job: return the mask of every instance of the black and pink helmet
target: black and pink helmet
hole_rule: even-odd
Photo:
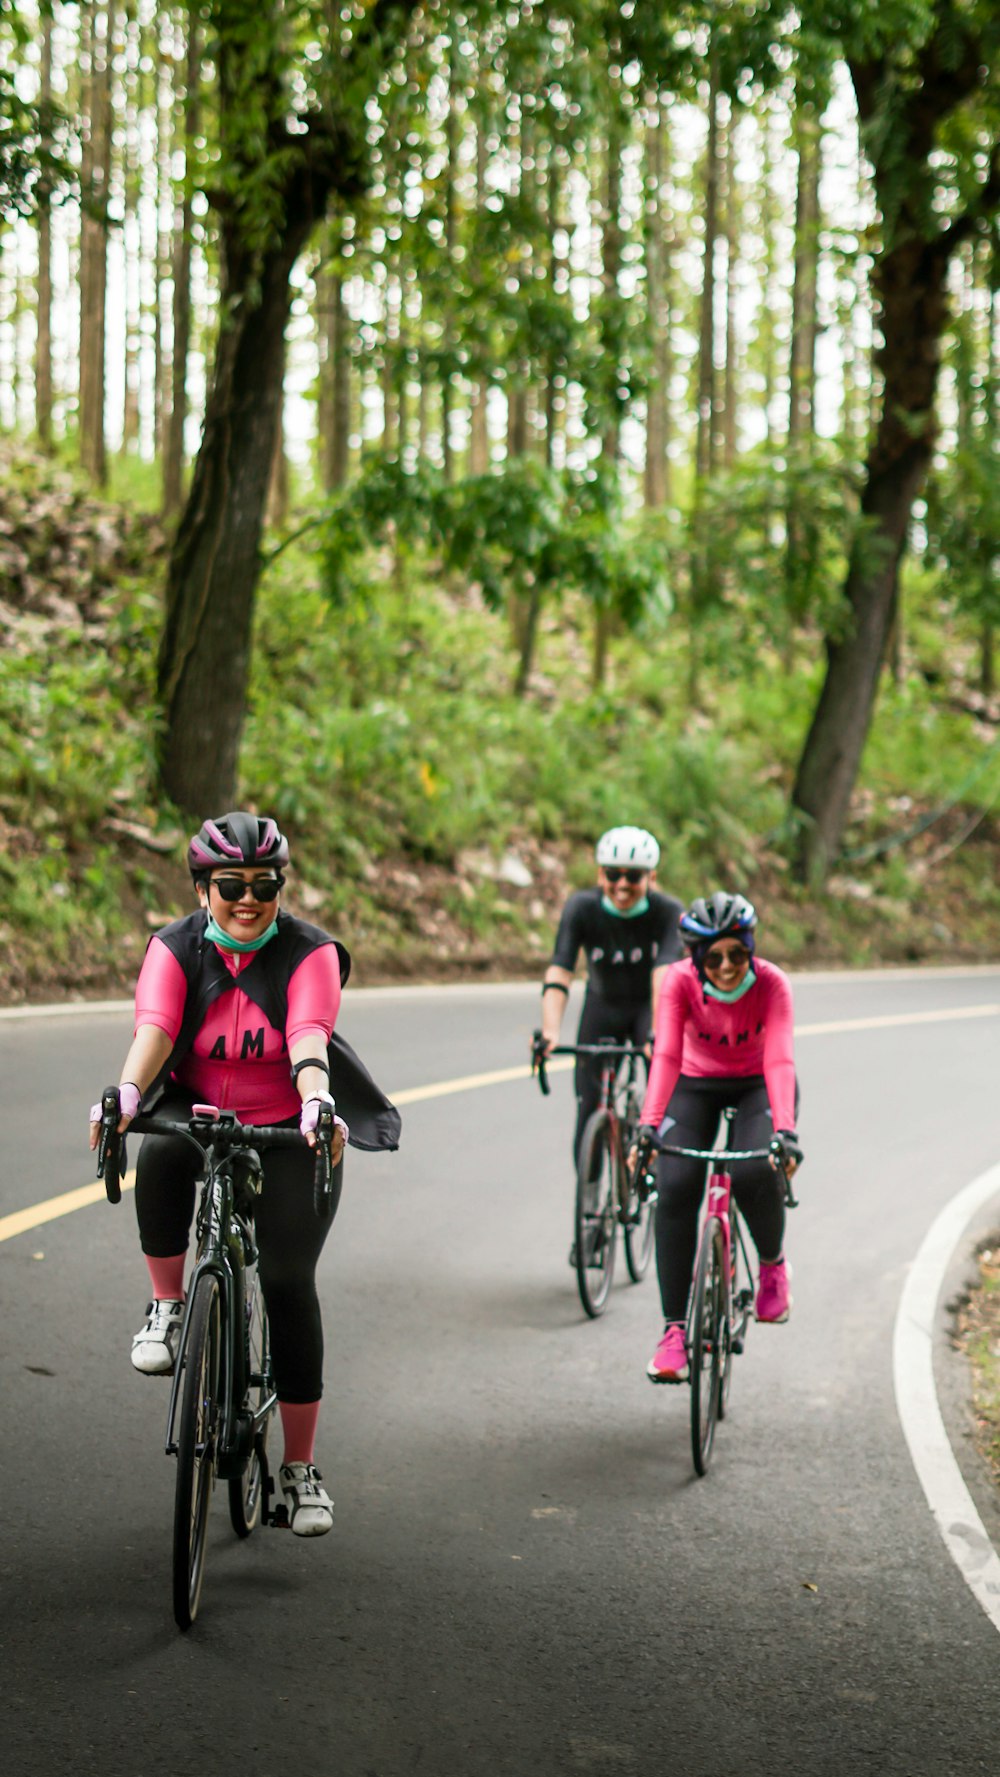
[[[204,822],[189,844],[187,856],[189,870],[196,881],[214,869],[229,865],[236,868],[255,865],[271,867],[277,870],[289,862],[289,845],[273,819],[260,817],[244,811],[234,811]]]

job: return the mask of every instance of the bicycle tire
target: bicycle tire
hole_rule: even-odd
[[[246,1281],[249,1385],[244,1403],[244,1412],[256,1416],[274,1395],[271,1367],[269,1322],[259,1278],[255,1268],[247,1273]],[[253,1438],[244,1474],[228,1479],[229,1518],[236,1535],[242,1539],[250,1536],[260,1521],[266,1472],[266,1453],[271,1417],[269,1411]]]
[[[700,1477],[707,1473],[713,1445],[721,1392],[723,1353],[726,1336],[724,1245],[721,1225],[716,1217],[706,1220],[699,1249],[694,1279],[689,1347],[691,1406],[691,1437],[694,1466]]]
[[[719,1418],[723,1419],[728,1411],[734,1356],[742,1350],[755,1292],[754,1280],[747,1263],[745,1241],[738,1213],[734,1204],[731,1208],[732,1267],[727,1307],[727,1317],[725,1359],[720,1388]]]
[[[575,1201],[574,1234],[575,1271],[581,1303],[589,1318],[599,1318],[606,1305],[614,1275],[617,1225],[615,1180],[616,1157],[613,1150],[610,1119],[606,1111],[595,1111],[585,1126],[581,1142]]]
[[[208,1518],[214,1481],[214,1441],[218,1430],[221,1339],[220,1289],[218,1279],[207,1272],[199,1279],[190,1313],[189,1331],[183,1355],[184,1374],[177,1430],[177,1461],[173,1545],[173,1600],[175,1621],[181,1629],[189,1628],[197,1616],[204,1572]]]
[[[654,1246],[655,1228],[655,1205],[648,1197],[639,1207],[639,1220],[635,1223],[624,1227],[624,1242],[626,1265],[632,1283],[640,1283],[648,1270]]]

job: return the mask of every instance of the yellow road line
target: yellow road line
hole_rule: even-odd
[[[398,1106],[424,1101],[486,1086],[530,1078],[530,1072],[526,1063],[515,1067],[456,1079],[405,1090],[391,1095],[392,1101]],[[549,1073],[566,1071],[573,1066],[573,1058],[555,1058],[547,1064]]]
[[[980,1005],[816,1023],[796,1026],[796,1036],[806,1037],[989,1017],[1000,1015],[1000,1002]],[[105,1189],[103,1182],[98,1181],[0,1218],[0,1244],[21,1234],[104,1199]],[[498,1084],[527,1080],[530,1076],[527,1063],[516,1066],[407,1089],[391,1095],[397,1107],[418,1103]],[[573,1058],[561,1057],[549,1062],[549,1072],[567,1072],[573,1065]],[[123,1190],[134,1188],[135,1174],[132,1170],[122,1182]]]
[[[106,1199],[105,1183],[100,1180],[0,1218],[0,1243],[82,1208]],[[136,1174],[132,1170],[122,1182],[123,1190],[133,1188]]]
[[[992,1003],[969,1007],[941,1009],[907,1014],[882,1015],[824,1023],[796,1026],[796,1036],[807,1036],[885,1028],[995,1016],[1000,1012],[1000,1004]]]

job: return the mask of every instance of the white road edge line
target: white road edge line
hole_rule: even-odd
[[[998,1163],[963,1188],[941,1211],[927,1233],[914,1260],[899,1301],[893,1339],[893,1379],[897,1411],[916,1472],[948,1552],[996,1630],[1000,1633],[1000,1557],[994,1548],[966,1486],[949,1441],[940,1410],[933,1374],[934,1329],[939,1298],[947,1269],[975,1215],[1000,1194],[1000,1167]]]

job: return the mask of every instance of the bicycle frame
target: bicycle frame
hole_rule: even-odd
[[[204,1153],[205,1174],[196,1224],[199,1254],[189,1280],[168,1409],[165,1454],[177,1455],[175,1426],[189,1332],[189,1319],[201,1276],[212,1273],[218,1280],[223,1301],[223,1323],[229,1334],[223,1342],[216,1472],[221,1480],[241,1475],[258,1429],[277,1403],[273,1387],[249,1424],[241,1423],[242,1406],[252,1378],[246,1374],[246,1352],[244,1335],[246,1266],[256,1261],[256,1248],[248,1223],[237,1213],[235,1169],[242,1163],[248,1175],[246,1182],[255,1195],[260,1186],[260,1162],[255,1150],[218,1153],[214,1143]]]

